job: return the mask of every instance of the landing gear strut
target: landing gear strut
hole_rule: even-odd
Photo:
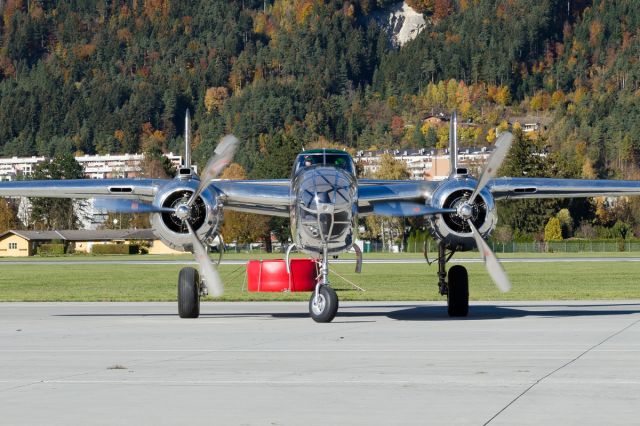
[[[329,272],[327,247],[325,246],[323,251],[323,255],[321,263],[321,270],[320,279],[316,286],[315,290],[312,294],[309,303],[309,310],[311,318],[316,322],[325,323],[330,322],[335,318],[339,305],[338,297],[334,289],[330,287],[328,278]]]
[[[446,263],[450,260],[454,253],[446,254],[444,243],[440,242],[438,245],[438,282],[439,290],[441,295],[447,295],[448,313],[450,317],[466,317],[468,314],[469,298],[468,285],[468,274],[466,268],[460,265],[455,265],[450,268],[447,279]]]

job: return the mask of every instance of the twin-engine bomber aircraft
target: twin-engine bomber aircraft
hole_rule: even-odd
[[[21,181],[0,183],[0,196],[17,197],[96,198],[96,204],[106,211],[126,213],[150,213],[153,230],[169,247],[194,253],[200,272],[192,268],[182,268],[178,281],[178,305],[180,318],[199,317],[201,295],[221,296],[223,289],[222,282],[205,249],[219,235],[224,209],[290,218],[293,243],[287,252],[287,265],[290,251],[295,248],[319,260],[320,270],[318,281],[309,303],[310,316],[317,322],[332,322],[338,308],[338,296],[329,284],[329,257],[354,249],[358,255],[358,270],[361,264],[361,254],[354,242],[358,216],[374,215],[391,216],[425,216],[431,233],[438,242],[438,282],[440,294],[447,295],[449,316],[466,316],[468,312],[468,277],[466,269],[459,265],[452,266],[447,275],[446,264],[454,252],[471,250],[477,247],[494,282],[501,291],[509,290],[510,282],[499,262],[485,241],[497,225],[495,200],[504,199],[640,195],[640,181],[527,178],[494,178],[512,143],[512,135],[506,131],[497,139],[495,149],[478,179],[469,176],[466,168],[458,167],[457,154],[456,116],[454,112],[450,124],[451,174],[443,182],[357,179],[352,158],[345,151],[326,149],[303,151],[295,160],[291,179],[257,180],[215,180],[234,155],[239,140],[230,135],[223,138],[200,177],[190,168],[189,115],[187,111],[185,136],[186,148],[183,166],[175,179],[122,179]]]

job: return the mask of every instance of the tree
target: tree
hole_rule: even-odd
[[[11,201],[4,198],[0,198],[0,234],[11,229],[15,229],[16,225],[18,224],[17,215],[17,210],[15,206]]]
[[[547,200],[538,200],[524,199],[518,200],[498,201],[498,211],[500,223],[504,224],[512,228],[517,235],[538,233],[542,231],[545,225],[545,218],[551,216],[558,208],[558,201],[553,199]],[[541,156],[535,143],[525,136],[521,130],[514,130],[514,140],[511,148],[497,176],[520,177],[549,177],[550,173],[546,163],[545,157]]]
[[[419,148],[423,148],[425,145],[425,139],[423,134],[419,126],[416,125],[411,135],[411,144],[415,147]]]
[[[561,224],[558,218],[554,216],[550,218],[546,225],[544,229],[544,241],[548,242],[551,241],[559,241],[563,239],[562,236]]]
[[[432,127],[430,126],[427,130],[425,137],[425,147],[429,148],[433,148],[437,146],[438,140],[438,136],[436,130]]]
[[[31,198],[32,210],[31,218],[32,222],[31,226],[37,229],[77,229],[80,219],[79,215],[86,207],[86,203],[81,201],[80,202],[69,199],[57,198]],[[49,162],[40,163],[34,171],[33,177],[38,180],[59,179],[80,179],[84,178],[83,168],[75,159],[71,154],[64,154],[55,157]]]
[[[397,180],[404,180],[409,178],[410,174],[405,163],[401,160],[397,160],[389,154],[383,154],[380,158],[380,162],[378,170],[375,174],[376,179]]]
[[[395,242],[405,239],[405,219],[394,217],[390,218],[374,216],[368,216],[365,220],[366,231],[364,235],[375,239],[379,238],[390,247]],[[405,163],[395,159],[390,154],[382,154],[380,161],[380,165],[374,177],[378,179],[401,180],[408,179],[410,175]]]
[[[147,178],[166,179],[175,176],[176,172],[175,168],[167,157],[163,155],[159,146],[150,146],[144,153],[144,158],[140,165],[141,169],[141,176]]]
[[[569,238],[573,236],[573,230],[574,226],[573,219],[570,214],[569,209],[563,207],[556,216],[560,222],[562,233],[562,238],[564,239]]]
[[[219,111],[222,107],[229,96],[227,87],[211,87],[207,89],[204,100],[205,108],[209,114],[215,111]]]
[[[506,226],[497,226],[493,234],[493,238],[498,242],[504,244],[513,241],[513,232],[510,227]]]

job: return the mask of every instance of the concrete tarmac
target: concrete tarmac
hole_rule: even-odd
[[[344,302],[333,324],[317,324],[309,320],[305,303],[205,303],[199,320],[180,320],[174,303],[0,303],[0,424],[5,425],[478,425],[634,425],[640,423],[640,301],[598,302],[474,302],[467,319],[449,319],[444,303]]]

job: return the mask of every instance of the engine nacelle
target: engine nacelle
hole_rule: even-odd
[[[447,249],[458,251],[466,251],[474,249],[476,244],[468,222],[454,212],[449,214],[435,215],[429,217],[427,221],[429,230],[433,237],[444,242]],[[432,206],[438,208],[457,208],[470,198],[477,184],[475,179],[465,177],[448,181],[439,186],[434,193],[431,202]],[[496,206],[492,195],[489,190],[485,187],[474,200],[473,213],[471,219],[474,225],[485,238],[489,236],[497,224]]]
[[[198,238],[206,244],[212,243],[223,221],[223,209],[221,204],[218,200],[218,194],[211,186],[203,191],[193,204],[189,221]],[[190,251],[192,243],[186,224],[173,213],[153,213],[151,217],[152,227],[159,238],[167,245],[175,250]],[[191,180],[177,180],[166,186],[155,196],[154,205],[170,208],[174,208],[181,204],[186,203],[198,186],[199,180],[189,179]]]

